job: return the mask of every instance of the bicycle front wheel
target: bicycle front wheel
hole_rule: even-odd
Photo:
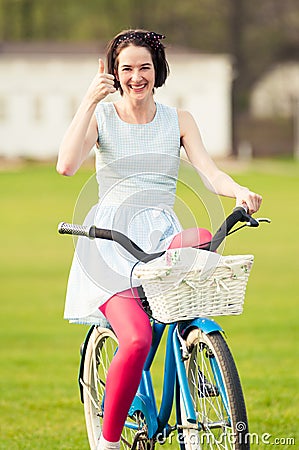
[[[83,397],[85,418],[90,450],[97,450],[99,439],[101,434],[105,408],[105,392],[106,380],[109,367],[118,347],[118,341],[116,336],[112,330],[105,328],[95,327],[89,339],[86,350],[84,362],[83,376],[81,382],[83,386]],[[121,436],[121,450],[127,450],[133,448],[139,450],[150,450],[154,448],[153,440],[147,438],[147,424],[145,418],[141,412],[137,411],[133,416],[128,416]]]
[[[179,389],[177,387],[177,416],[180,446],[181,450],[218,449],[248,450],[250,446],[246,409],[239,376],[231,353],[226,342],[221,333],[217,332],[206,334],[199,329],[192,329],[186,339],[190,355],[186,363],[186,369],[189,387],[195,409],[197,420],[196,424],[187,423],[185,411]]]

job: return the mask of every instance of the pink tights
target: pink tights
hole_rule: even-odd
[[[119,344],[118,350],[109,368],[106,382],[105,405],[105,409],[102,434],[104,438],[111,442],[117,442],[120,438],[122,430],[127,414],[136,392],[140,381],[144,363],[151,345],[151,339],[152,335],[150,322],[148,317],[144,311],[133,297],[130,289],[119,294],[112,296],[100,309],[111,325],[118,338]],[[138,297],[137,290],[133,293]]]
[[[119,441],[123,426],[129,409],[138,388],[144,364],[151,345],[152,336],[152,332],[149,318],[136,300],[138,298],[137,289],[134,287],[134,299],[131,290],[124,291],[111,297],[107,302],[100,307],[100,310],[105,316],[111,325],[118,338],[119,344],[118,350],[110,366],[107,377],[106,383],[105,406],[105,411],[102,434],[105,439],[111,442],[115,442]],[[175,248],[192,246],[209,241],[211,237],[210,232],[204,229],[196,228],[192,228],[183,231],[175,236],[171,242],[169,248]]]

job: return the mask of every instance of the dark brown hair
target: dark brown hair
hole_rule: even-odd
[[[122,49],[132,45],[139,47],[144,47],[148,49],[151,54],[155,72],[155,82],[154,87],[158,88],[164,84],[169,73],[169,66],[165,54],[165,46],[159,41],[165,37],[153,32],[149,32],[145,30],[124,30],[118,34],[108,43],[106,56],[108,73],[115,75],[118,69],[118,57]],[[115,88],[120,90],[120,93],[123,94],[119,81],[115,78]]]

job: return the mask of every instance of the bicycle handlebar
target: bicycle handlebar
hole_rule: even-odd
[[[115,241],[119,244],[124,248],[137,259],[143,262],[148,262],[161,256],[166,252],[163,251],[151,254],[148,254],[141,249],[138,245],[122,233],[115,230],[103,229],[92,226],[90,227],[61,222],[58,227],[58,232],[61,234],[68,234],[81,236],[85,236],[91,238],[97,238]]]
[[[115,241],[123,247],[137,259],[145,263],[164,255],[165,251],[149,254],[143,251],[138,245],[125,235],[123,233],[113,230],[98,228],[94,226],[85,226],[61,222],[58,227],[58,232],[61,234],[66,234],[89,237],[90,238],[97,238]],[[239,222],[247,222],[247,226],[258,227],[260,221],[271,221],[268,219],[256,219],[249,215],[243,207],[236,207],[230,215],[225,220],[212,238],[212,240],[205,245],[199,246],[199,248],[210,251],[214,251],[218,248],[234,225]]]

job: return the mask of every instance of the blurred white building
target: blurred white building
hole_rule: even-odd
[[[97,70],[99,56],[103,57],[103,53],[94,48],[84,46],[39,44],[1,44],[0,49],[0,156],[11,157],[20,156],[43,159],[55,156],[64,133],[71,120],[80,101]],[[200,128],[206,147],[212,156],[227,156],[231,151],[231,93],[232,69],[230,57],[223,55],[205,55],[171,50],[167,52],[171,73],[166,85],[156,91],[156,100],[177,107],[187,109],[193,114]]]
[[[298,108],[296,104],[299,100],[299,63],[295,61],[290,61],[277,64],[261,77],[252,89],[250,104],[251,113],[255,118],[292,117],[294,113],[294,107]]]

